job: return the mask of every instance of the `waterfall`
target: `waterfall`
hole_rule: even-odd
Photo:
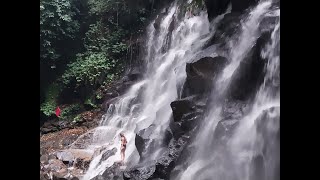
[[[233,100],[229,95],[238,72],[248,55],[257,44],[264,32],[259,29],[262,22],[266,17],[280,17],[280,9],[273,7],[273,0],[261,0],[256,6],[249,9],[241,16],[241,20],[236,32],[229,38],[224,38],[225,44],[223,48],[219,48],[215,45],[209,47],[205,46],[215,34],[217,26],[226,14],[230,13],[230,8],[223,14],[209,22],[206,10],[199,10],[196,14],[183,13],[184,4],[177,0],[159,14],[147,27],[145,45],[143,77],[131,87],[113,103],[109,107],[101,122],[100,126],[83,135],[69,147],[74,148],[81,148],[93,153],[99,148],[104,147],[103,151],[94,157],[87,172],[82,179],[89,180],[101,173],[120,159],[120,133],[124,133],[128,141],[125,160],[128,169],[141,162],[135,143],[136,134],[142,130],[150,127],[154,127],[149,138],[155,140],[155,150],[148,152],[148,161],[157,160],[166,147],[162,143],[172,117],[172,110],[169,103],[181,98],[181,93],[187,76],[186,71],[186,64],[199,60],[199,57],[214,57],[221,54],[228,59],[228,63],[214,79],[212,88],[208,99],[204,116],[199,123],[199,129],[185,149],[192,149],[190,155],[182,163],[174,165],[178,173],[171,176],[171,179],[191,180],[195,179],[200,180],[216,179],[223,180],[258,180],[277,179],[280,161],[279,159],[280,143],[279,137],[280,99],[280,20],[278,20],[272,29],[270,37],[259,53],[264,64],[262,82],[249,100]],[[241,115],[234,117],[228,117],[224,114],[229,103],[245,103]],[[218,128],[220,124],[233,127],[228,136],[218,137]],[[117,149],[116,153],[105,160],[102,153],[113,149]]]
[[[202,127],[194,141],[189,147],[194,149],[192,155],[184,166],[185,169],[175,179],[188,180],[197,179],[202,180],[207,179],[246,180],[277,179],[279,175],[279,169],[280,141],[277,136],[279,132],[280,102],[280,60],[279,55],[280,33],[280,21],[278,21],[271,35],[270,41],[260,53],[266,62],[264,80],[257,93],[253,101],[248,104],[252,107],[241,118],[233,120],[225,121],[230,123],[239,122],[231,137],[227,138],[225,144],[212,143],[219,140],[215,136],[218,122],[223,119],[223,111],[224,101],[227,97],[223,92],[229,88],[230,80],[235,71],[250,49],[255,45],[257,37],[261,35],[258,29],[258,25],[265,16],[275,16],[280,17],[280,10],[271,8],[272,1],[261,1],[256,7],[251,10],[241,25],[241,33],[230,40],[229,47],[229,57],[231,60],[230,64],[225,68],[215,84],[215,88],[212,90],[211,103],[209,107],[209,111],[204,119]],[[262,157],[263,160],[256,160]]]
[[[135,133],[154,124],[156,128],[152,133],[152,137],[156,137],[160,141],[169,125],[169,121],[172,114],[170,103],[179,97],[179,89],[181,89],[186,77],[185,67],[186,63],[192,61],[197,54],[209,39],[213,32],[212,26],[209,22],[205,11],[191,17],[186,14],[180,19],[179,16],[181,5],[176,0],[167,10],[163,16],[159,15],[160,21],[158,29],[155,28],[156,19],[148,26],[147,30],[146,51],[145,56],[146,70],[143,79],[132,86],[125,94],[120,97],[118,101],[110,106],[99,128],[96,129],[91,140],[85,147],[88,149],[93,149],[105,145],[110,149],[115,148],[120,149],[120,142],[119,133],[123,131],[128,141],[126,152],[125,163],[129,166],[138,162],[139,158],[135,145]],[[92,161],[88,170],[83,179],[89,179],[101,173],[105,168],[110,166],[116,161],[120,161],[120,153],[118,150],[115,155],[98,165],[99,160],[101,156],[96,156]],[[161,143],[157,143],[159,144],[158,150],[155,154],[149,156],[156,158],[161,149]]]

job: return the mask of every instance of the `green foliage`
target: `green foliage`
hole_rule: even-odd
[[[101,100],[103,97],[103,95],[101,91],[98,91],[96,94],[96,99]]]
[[[123,37],[124,38],[125,34],[124,30],[120,27],[113,31],[107,28],[108,27],[101,22],[103,21],[98,21],[97,23],[90,25],[88,32],[86,34],[85,42],[85,46],[88,52],[98,52],[102,51],[107,52],[111,55],[118,55],[122,53],[127,49],[127,45],[122,42]]]
[[[41,0],[40,3],[40,60],[45,61],[49,61],[52,65],[61,55],[57,43],[67,39],[71,39],[75,38],[75,36],[79,29],[79,22],[73,19],[76,13],[76,9],[72,5],[72,0]]]
[[[82,54],[78,55],[76,61],[68,65],[68,69],[67,70],[62,76],[62,80],[63,84],[70,87],[70,86],[74,86],[75,89],[81,86],[81,85],[88,86],[93,86],[99,82],[104,78],[106,72],[112,68],[113,67],[115,67],[116,61],[114,60],[109,60],[106,54],[104,53],[92,53],[90,54]]]
[[[69,118],[69,117],[74,115],[80,111],[81,109],[81,105],[79,104],[74,104],[70,105],[61,109],[61,119],[65,119]]]
[[[127,54],[128,45],[133,43],[138,35],[142,30],[152,10],[146,8],[152,7],[154,2],[146,1],[139,3],[129,0],[40,0],[40,65],[45,68],[42,72],[41,77],[49,77],[50,81],[44,78],[43,82],[59,82],[61,87],[62,94],[69,93],[70,90],[77,93],[71,94],[70,100],[64,99],[66,103],[74,102],[75,97],[85,104],[95,108],[96,106],[96,100],[102,99],[103,95],[102,91],[95,92],[97,88],[113,82],[123,72]],[[41,104],[40,110],[48,116],[53,115],[57,105],[56,100],[61,92],[46,97],[44,103]],[[78,110],[74,107],[67,107],[62,109],[61,119],[71,118]],[[53,90],[49,90],[45,87],[42,89],[49,93]],[[56,69],[51,71],[50,67],[56,67]]]
[[[93,108],[96,108],[97,106],[94,102],[93,98],[91,96],[89,99],[88,97],[84,104],[89,106]]]
[[[40,111],[44,113],[47,117],[51,117],[50,116],[55,114],[55,109],[57,106],[56,100],[59,95],[60,91],[59,92],[60,88],[57,84],[51,84],[48,88],[46,92],[47,92],[45,96],[45,100],[40,106]]]
[[[40,111],[44,113],[47,117],[51,117],[50,116],[55,114],[55,109],[57,105],[54,101],[47,101],[43,103],[42,103],[40,107]]]
[[[79,114],[73,118],[73,123],[75,123],[81,121],[82,118],[80,114]]]

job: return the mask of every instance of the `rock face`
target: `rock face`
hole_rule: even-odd
[[[174,139],[173,138],[169,144],[167,151],[154,163],[149,163],[150,165],[142,167],[138,166],[129,170],[125,171],[123,175],[124,179],[125,180],[134,180],[138,179],[140,180],[155,179],[159,178],[163,179],[167,179],[170,177],[170,173],[174,167],[175,166],[175,162],[180,155],[183,149],[187,143],[189,138],[187,136],[183,136],[176,140]]]
[[[278,172],[280,168],[280,160],[279,162],[280,156],[280,107],[273,107],[263,111],[259,117],[255,120],[258,135],[256,136],[260,138],[254,143],[262,144],[262,153],[255,156],[252,160],[251,164],[252,168],[250,180],[259,179],[264,180],[269,179],[279,179]]]
[[[226,10],[230,2],[230,0],[206,0],[204,1],[207,8],[208,13],[208,17],[210,21],[217,16],[224,13]]]
[[[136,134],[135,141],[135,145],[140,156],[140,161],[143,161],[145,157],[145,154],[150,153],[154,150],[155,144],[156,139],[152,139],[150,136],[153,131],[154,131],[156,127],[155,125],[152,125],[147,128],[140,131]]]
[[[226,58],[219,56],[215,57],[205,57],[192,63],[187,64],[186,67],[187,77],[186,82],[183,88],[183,98],[172,102],[170,105],[172,109],[173,116],[169,126],[170,130],[167,131],[165,139],[168,143],[166,151],[163,152],[157,160],[150,162],[143,163],[125,171],[123,176],[125,180],[145,179],[169,179],[171,172],[175,166],[177,161],[183,152],[191,136],[197,129],[199,122],[202,118],[206,105],[206,96],[211,88],[211,83],[215,77],[227,62]],[[139,153],[142,157],[147,148],[147,143],[149,148],[152,147],[152,140],[149,136],[153,129],[152,125],[151,127],[139,132],[136,137],[136,146]],[[188,154],[186,151],[184,154]]]
[[[241,62],[235,73],[234,73],[232,77],[231,84],[228,91],[230,98],[237,100],[246,100],[252,96],[256,92],[258,87],[260,86],[263,80],[265,74],[264,69],[266,62],[266,60],[262,58],[261,53],[262,50],[266,44],[268,39],[270,38],[270,32],[264,32],[258,39],[255,45]]]
[[[175,138],[180,137],[180,135],[191,130],[195,127],[196,127],[197,121],[201,118],[204,111],[205,106],[205,102],[200,100],[198,96],[191,96],[189,97],[175,101],[171,103],[171,107],[173,112],[173,120],[170,124],[170,127]]]
[[[214,44],[219,44],[219,46],[224,46],[227,41],[226,40],[236,33],[239,29],[239,25],[241,18],[241,13],[237,12],[232,12],[227,14],[222,18],[222,19],[217,25],[216,31],[212,38],[209,40],[205,47],[208,47]]]
[[[222,14],[226,12],[227,8],[230,3],[232,4],[232,12],[242,12],[258,2],[257,0],[206,0],[204,1],[208,12],[208,17],[210,21],[216,17],[217,16]]]
[[[89,180],[110,180],[108,179],[116,180],[120,180],[124,179],[122,177],[122,172],[123,172],[120,167],[122,165],[119,163],[114,163],[111,167],[107,168],[102,174],[95,177]]]
[[[98,164],[96,165],[98,166],[104,161],[108,159],[110,157],[114,155],[116,155],[114,154],[118,151],[116,150],[118,149],[114,148],[113,149],[105,151],[106,152],[103,152],[102,156]]]
[[[255,5],[258,1],[259,0],[231,0],[232,6],[232,12],[241,12],[245,10],[251,6]]]
[[[224,65],[227,63],[227,59],[223,57],[219,56],[213,58],[211,57],[205,57],[195,62],[191,63],[187,63],[186,68],[187,76],[185,84],[183,90],[182,97],[185,97],[196,94],[203,94],[208,93],[211,88],[212,82],[216,75],[222,70]]]

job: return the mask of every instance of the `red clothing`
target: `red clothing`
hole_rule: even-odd
[[[61,109],[58,107],[60,106],[58,106],[55,111],[57,117],[59,117],[61,113]]]

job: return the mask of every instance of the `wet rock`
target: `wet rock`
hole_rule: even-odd
[[[90,164],[91,160],[86,160],[79,158],[77,158],[75,162],[75,167],[79,169],[86,170],[88,169]]]
[[[50,154],[48,157],[48,160],[54,159],[58,159],[57,158],[54,154]]]
[[[62,140],[62,144],[63,146],[67,146],[71,144],[75,141],[77,140],[78,136],[79,135],[73,135],[69,136],[65,138]]]
[[[117,162],[115,163],[110,167],[105,170],[102,174],[95,177],[89,180],[105,180],[109,179],[116,180],[121,180],[122,178],[122,171],[120,167],[121,167],[121,163],[117,163]]]
[[[247,111],[249,107],[247,103],[248,102],[240,101],[226,101],[223,107],[223,109],[221,115],[224,119],[238,119],[242,117]]]
[[[181,121],[177,122],[177,123],[181,128],[184,131],[189,131],[193,129],[197,125],[199,121],[202,117],[203,111],[202,109],[197,109],[192,112],[187,113],[182,116]]]
[[[42,134],[46,134],[54,131],[53,129],[47,128],[43,127],[45,128],[41,128],[41,132]]]
[[[103,153],[101,158],[98,164],[96,165],[98,166],[104,161],[108,159],[110,157],[116,154],[117,150],[117,148],[113,148],[112,150],[108,150],[104,152]]]
[[[172,108],[173,116],[175,122],[180,121],[183,115],[194,110],[195,106],[194,101],[195,101],[197,97],[195,96],[191,96],[189,97],[174,101],[170,104],[171,108]]]
[[[43,148],[41,148],[40,151],[40,157],[43,155],[48,154],[47,150]]]
[[[239,25],[241,18],[241,13],[236,12],[232,12],[225,15],[224,16],[220,22],[217,25],[216,31],[214,35],[208,42],[205,47],[208,47],[214,44],[220,44],[220,46],[222,46],[226,43],[228,38],[232,37],[238,30]]]
[[[232,12],[241,12],[256,4],[259,1],[257,0],[231,0],[232,6]]]
[[[275,27],[278,21],[280,20],[279,17],[269,16],[267,16],[263,18],[259,24],[259,31],[263,33],[264,32],[268,32],[273,31],[273,30]]]
[[[166,146],[168,146],[170,142],[170,141],[173,137],[173,134],[171,130],[169,129],[168,128],[165,132],[164,139],[163,140],[163,144]]]
[[[148,163],[149,165],[144,167],[140,167],[138,166],[130,169],[124,172],[123,176],[124,180],[128,180],[143,179],[145,180],[150,179],[154,179],[159,178],[168,179],[170,175],[170,173],[174,167],[175,166],[175,162],[180,155],[183,149],[187,143],[189,138],[188,136],[185,136],[181,137],[177,140],[172,139],[169,144],[169,146],[166,152],[154,163]]]
[[[118,97],[114,97],[116,98],[107,99],[103,104],[104,111],[107,111],[109,108],[111,103],[112,104],[113,104],[119,100],[119,98]]]
[[[224,65],[227,63],[227,59],[223,57],[219,56],[213,58],[211,57],[205,57],[195,62],[191,63],[187,63],[186,68],[187,77],[184,85],[183,90],[182,97],[186,97],[192,95],[198,94],[205,95],[205,93],[208,93],[211,88],[213,79],[214,79],[217,74],[222,70]]]
[[[166,13],[164,12],[163,12],[159,14],[156,19],[153,25],[156,31],[158,31],[160,27],[160,24]]]
[[[46,174],[46,173],[40,171],[40,180],[49,180],[49,176],[47,175]]]
[[[152,176],[155,171],[155,166],[150,166],[148,167],[141,167],[135,168],[131,170],[127,171],[124,172],[123,177],[124,180],[144,180],[151,179]]]
[[[205,106],[201,100],[196,96],[191,96],[186,98],[175,101],[174,101],[170,104],[172,109],[173,115],[173,119],[169,124],[171,131],[173,135],[176,139],[186,132],[187,132],[195,128],[198,123],[198,121],[202,116]]]
[[[239,123],[239,120],[235,119],[230,119],[226,120],[223,120],[219,121],[214,132],[214,140],[219,141],[223,141],[227,139],[232,136],[233,133],[235,129]]]
[[[59,180],[66,180],[68,179],[64,177],[68,174],[68,170],[66,168],[62,168],[64,169],[60,169],[58,172],[54,172],[53,175],[53,180],[56,180],[54,179]]]
[[[204,1],[207,9],[208,15],[208,17],[210,21],[217,16],[224,13],[227,9],[228,6],[230,2],[230,0],[206,0]]]
[[[40,170],[40,180],[51,180],[50,176],[48,172],[41,172]]]
[[[66,164],[72,164],[75,159],[74,155],[70,152],[66,151],[59,151],[61,152],[57,152],[56,155],[57,158]]]
[[[273,107],[263,111],[259,117],[255,120],[256,128],[256,130],[260,138],[258,142],[255,143],[264,143],[262,144],[263,150],[262,148],[263,156],[267,158],[269,157],[267,156],[273,156],[269,158],[279,159],[280,153],[280,107]],[[272,161],[276,163],[271,166],[276,167],[281,162]],[[274,158],[277,157],[279,158]]]
[[[43,164],[47,164],[49,159],[48,160],[48,155],[42,155],[40,158],[40,162]]]
[[[240,63],[240,64],[231,78],[231,82],[228,90],[229,98],[236,100],[243,100],[241,101],[247,100],[253,96],[263,81],[265,73],[264,68],[267,61],[261,57],[261,51],[268,41],[270,37],[270,32],[266,32],[261,35],[254,46],[246,56]]]
[[[154,142],[154,140],[150,138],[150,136],[155,129],[157,127],[154,125],[150,125],[148,128],[141,130],[136,134],[135,141],[135,145],[140,156],[140,159],[143,160],[144,156],[144,155],[148,149],[146,148],[149,148],[149,152],[151,148],[152,150],[152,146]],[[149,143],[149,147],[148,145]]]
[[[264,163],[265,163],[264,160],[263,156],[260,154],[255,156],[254,156],[251,163],[252,163],[251,166],[252,166],[250,170],[251,170],[250,175],[250,180],[254,180],[258,179],[260,180],[264,180],[266,179],[265,174],[264,168],[265,170]]]
[[[65,164],[61,161],[56,159],[51,159],[50,161],[49,159],[49,164],[48,169],[52,171],[56,171],[56,172],[63,168],[67,168]]]
[[[136,81],[142,77],[141,70],[137,68],[134,68],[125,76],[128,77],[128,81]]]

